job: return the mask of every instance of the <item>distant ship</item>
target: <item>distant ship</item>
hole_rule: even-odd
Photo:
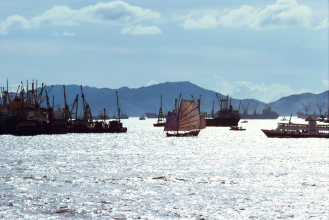
[[[262,110],[262,114],[257,113],[258,102],[255,106],[252,114],[248,114],[248,112],[249,102],[246,108],[245,109],[241,101],[239,107],[242,107],[243,111],[243,112],[241,115],[241,119],[277,119],[279,116],[279,114],[272,110],[271,109],[270,107],[265,106],[265,109]]]
[[[304,107],[305,113],[301,112],[298,112],[296,113],[298,118],[307,119],[308,119],[307,122],[310,119],[314,119],[323,117],[322,112],[322,111],[324,107],[325,103],[324,103],[321,105],[320,106],[317,102],[317,106],[320,114],[316,114],[315,109],[313,114],[309,114],[308,112],[310,111],[310,106],[311,102],[308,104],[306,104],[302,103],[303,107]]]
[[[239,121],[241,117],[238,110],[233,110],[232,104],[228,106],[228,95],[226,99],[219,99],[217,92],[216,94],[217,98],[220,104],[220,109],[215,115],[213,109],[212,118],[206,118],[206,126],[219,126],[226,127],[237,126]]]
[[[149,118],[158,118],[158,114],[156,113],[145,113],[146,117]]]
[[[279,116],[280,115],[276,112],[270,109],[272,108],[269,107],[267,108],[266,108],[262,110],[262,114],[252,113],[254,114],[243,114],[241,115],[241,119],[277,119]]]
[[[120,114],[120,119],[128,119],[129,117],[126,113],[122,111],[121,116]]]

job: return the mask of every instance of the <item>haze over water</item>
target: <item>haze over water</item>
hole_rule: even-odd
[[[247,131],[231,131],[227,128],[208,127],[200,132],[199,137],[167,138],[162,128],[154,128],[155,119],[140,121],[136,117],[121,121],[128,129],[127,134],[85,134],[45,135],[29,137],[0,136],[1,151],[0,156],[1,163],[0,172],[0,216],[11,219],[16,218],[81,218],[156,219],[245,219],[249,218],[272,219],[306,219],[310,218],[327,219],[329,215],[329,197],[328,162],[329,148],[327,139],[269,139],[259,129],[274,129],[279,120],[251,120],[246,124],[241,124]],[[294,118],[293,122],[303,122]]]

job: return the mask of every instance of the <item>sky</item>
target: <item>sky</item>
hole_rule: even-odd
[[[284,96],[306,92],[319,93],[328,89],[328,2],[324,0],[176,0],[128,0],[124,1],[42,0],[27,1],[23,0],[0,0],[0,86],[5,86],[8,77],[10,88],[14,90],[17,85],[28,80],[31,85],[33,78],[48,85],[71,84],[113,89],[122,87],[137,88],[166,82],[189,81],[203,88],[226,94],[238,99],[251,98],[270,103]]]

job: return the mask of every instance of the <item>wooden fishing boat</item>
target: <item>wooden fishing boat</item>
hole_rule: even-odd
[[[166,132],[167,137],[181,137],[198,136],[200,130],[206,128],[206,124],[205,117],[200,115],[199,106],[197,106],[194,100],[188,100],[182,99],[180,106],[179,111],[177,111],[177,98],[175,101],[175,110],[172,112],[168,112],[164,129]]]

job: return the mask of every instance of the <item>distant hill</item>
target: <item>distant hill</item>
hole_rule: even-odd
[[[305,113],[305,111],[302,103],[304,103],[304,105],[311,103],[309,113],[313,113],[314,111],[318,114],[319,113],[318,106],[318,105],[322,106],[325,103],[322,113],[328,112],[328,91],[326,91],[319,94],[307,93],[291,95],[286,97],[283,97],[276,101],[268,104],[270,105],[277,109],[279,109],[279,114],[281,110],[281,112],[286,115],[290,115],[291,113],[296,114],[296,112],[301,112]]]
[[[123,87],[118,89],[99,88],[84,86],[83,91],[87,102],[90,105],[93,115],[98,115],[98,111],[102,111],[105,107],[108,115],[111,116],[116,112],[116,91],[118,91],[119,101],[120,108],[130,116],[134,117],[138,117],[147,112],[158,112],[160,105],[160,94],[163,98],[163,110],[168,111],[174,109],[174,101],[182,92],[182,98],[190,99],[193,94],[195,101],[201,94],[201,111],[206,111],[210,113],[213,107],[213,100],[215,104],[215,111],[219,111],[219,105],[214,91],[208,90],[186,81],[187,82],[167,82],[145,87],[136,88],[131,89],[127,87]],[[281,115],[290,115],[291,111],[294,115],[299,110],[303,110],[302,102],[307,103],[312,102],[315,106],[311,108],[315,110],[316,102],[321,103],[327,102],[327,92],[319,94],[306,93],[298,95],[294,95],[282,98],[277,101],[268,104],[272,109],[277,111]],[[79,95],[79,107],[78,114],[82,114],[82,109],[81,90],[79,85],[65,85],[67,103],[72,104],[77,94]],[[49,93],[50,101],[50,105],[52,105],[52,97],[55,96],[55,110],[57,105],[63,108],[64,104],[64,98],[63,85],[55,85]],[[242,103],[245,108],[249,104],[248,112],[251,113],[256,105],[258,104],[257,112],[265,108],[266,103],[253,99],[243,99]],[[238,108],[240,100],[232,98],[232,104],[234,108]],[[44,89],[49,91],[49,85]],[[226,97],[222,94],[218,94],[223,98]]]

